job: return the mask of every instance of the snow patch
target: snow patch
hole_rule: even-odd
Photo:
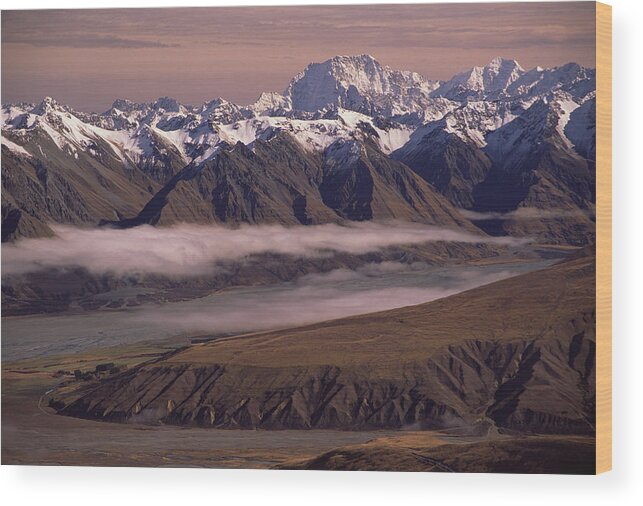
[[[22,147],[6,138],[2,135],[1,141],[2,145],[6,146],[9,150],[16,154],[30,158],[33,156]]]

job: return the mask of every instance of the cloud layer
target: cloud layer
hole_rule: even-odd
[[[371,5],[223,8],[97,9],[5,11],[2,17],[2,101],[39,101],[46,94],[83,111],[105,111],[116,97],[148,102],[160,96],[172,96],[183,102],[198,104],[219,96],[243,104],[252,103],[264,91],[283,91],[292,77],[303,70],[308,63],[323,61],[337,54],[371,54],[387,66],[419,72],[432,79],[446,79],[475,65],[484,65],[496,56],[515,58],[526,68],[560,65],[572,61],[591,67],[595,64],[595,6],[592,2],[502,3],[475,3],[407,5]]]
[[[421,303],[545,266],[549,262],[517,263],[505,265],[434,267],[420,262],[409,264],[387,262],[366,264],[354,270],[343,268],[326,273],[306,275],[293,282],[230,288],[196,299],[158,304],[147,304],[116,311],[99,310],[52,315],[47,314],[3,319],[2,360],[13,360],[29,357],[75,353],[93,348],[179,338],[183,344],[189,336],[213,336],[288,327]]]
[[[220,226],[182,225],[165,228],[143,226],[125,230],[105,229],[85,229],[62,226],[53,226],[56,236],[52,238],[25,239],[2,246],[2,266],[4,275],[22,274],[48,268],[83,267],[95,274],[110,272],[118,275],[138,272],[174,276],[191,276],[212,273],[217,263],[242,260],[252,255],[271,253],[304,257],[316,257],[335,252],[361,254],[380,250],[390,246],[408,245],[439,241],[451,241],[472,243],[489,242],[512,245],[517,240],[506,238],[489,238],[458,231],[438,228],[420,224],[399,222],[383,223],[368,222],[343,226],[332,224],[312,226],[286,227],[278,225],[254,226],[243,226],[233,229]]]
[[[293,283],[256,288],[241,288],[236,291],[219,293],[192,302],[166,305],[161,308],[147,308],[135,313],[132,317],[136,323],[174,330],[178,333],[192,333],[220,334],[244,332],[290,327],[423,303],[516,275],[526,268],[521,265],[506,268],[486,267],[463,267],[443,269],[433,268],[423,263],[405,264],[394,262],[371,263],[355,270],[339,269],[323,274],[306,275]]]

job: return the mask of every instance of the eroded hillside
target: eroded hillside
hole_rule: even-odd
[[[102,420],[226,427],[279,429],[330,428],[350,429],[418,427],[423,428],[459,427],[474,434],[503,429],[538,432],[594,434],[595,369],[595,258],[585,256],[429,303],[291,329],[222,339],[183,349],[104,380],[73,383],[52,393],[51,404],[60,414]]]

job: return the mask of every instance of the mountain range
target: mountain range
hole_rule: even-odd
[[[202,223],[251,223],[314,224],[332,222],[401,219],[497,235],[529,236],[546,243],[581,245],[593,242],[595,197],[595,71],[570,63],[556,68],[524,70],[516,61],[497,57],[484,67],[474,67],[446,81],[433,81],[415,72],[392,70],[368,55],[334,57],[322,63],[313,63],[291,80],[284,93],[264,92],[254,104],[242,106],[218,98],[198,106],[186,105],[166,96],[148,104],[117,99],[109,110],[99,114],[79,112],[48,97],[38,104],[7,104],[2,107],[2,240],[52,235],[49,223],[129,227],[141,224]]]

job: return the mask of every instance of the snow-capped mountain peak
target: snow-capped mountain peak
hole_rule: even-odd
[[[291,81],[284,94],[291,99],[292,109],[311,112],[330,107],[341,107],[372,115],[394,116],[420,112],[430,106],[430,93],[438,87],[439,83],[428,79],[415,72],[393,70],[380,64],[376,59],[369,55],[337,56],[320,63],[312,63]]]
[[[40,103],[33,108],[32,112],[38,115],[42,115],[52,111],[63,111],[67,109],[59,103],[53,98],[49,96],[45,96]]]
[[[500,56],[496,56],[484,67],[487,69],[494,69],[498,70],[502,68],[513,68],[519,70],[520,72],[524,72],[524,69],[520,65],[515,59],[507,59]]]
[[[112,104],[111,109],[115,109],[126,112],[130,112],[137,108],[138,104],[137,104],[130,100],[126,99],[116,99]]]
[[[263,92],[257,100],[252,104],[247,107],[252,110],[257,114],[262,115],[266,114],[271,115],[276,115],[280,112],[290,111],[292,107],[290,98],[276,92]]]
[[[32,133],[37,130],[50,137],[59,148],[73,153],[84,151],[95,157],[99,145],[112,150],[108,155],[131,165],[161,163],[169,155],[187,164],[199,164],[216,155],[222,147],[240,142],[251,147],[256,140],[269,140],[278,132],[286,132],[307,150],[324,151],[337,140],[361,140],[369,136],[386,155],[407,144],[422,143],[429,132],[439,131],[481,148],[487,146],[490,134],[518,118],[536,116],[540,106],[544,111],[555,110],[559,134],[564,138],[567,131],[574,138],[570,145],[581,146],[585,153],[591,153],[585,138],[591,136],[590,105],[575,113],[575,109],[592,98],[595,82],[595,72],[572,63],[551,69],[536,68],[526,72],[515,60],[498,57],[483,67],[474,67],[443,83],[432,81],[415,72],[395,70],[382,65],[370,55],[336,56],[321,63],[310,63],[302,73],[294,77],[284,94],[263,92],[256,102],[248,106],[240,106],[219,97],[197,106],[185,105],[170,97],[161,97],[152,102],[138,103],[125,99],[115,100],[110,109],[98,115],[77,112],[47,97],[38,104],[6,105],[2,111],[3,135],[10,132],[12,146],[26,146]]]
[[[483,77],[486,82],[484,83],[485,87],[493,91],[504,90],[512,83],[518,79],[525,71],[516,60],[510,59],[505,59],[501,57],[496,57],[487,65],[483,68]]]
[[[434,92],[433,96],[445,97],[453,100],[482,99],[492,95],[497,96],[504,94],[509,86],[523,75],[525,71],[516,60],[499,57],[494,57],[491,62],[483,67],[477,66],[455,76],[450,80],[444,83]]]
[[[160,97],[153,103],[153,108],[157,110],[163,110],[169,112],[180,112],[183,106],[175,99],[170,97]]]

